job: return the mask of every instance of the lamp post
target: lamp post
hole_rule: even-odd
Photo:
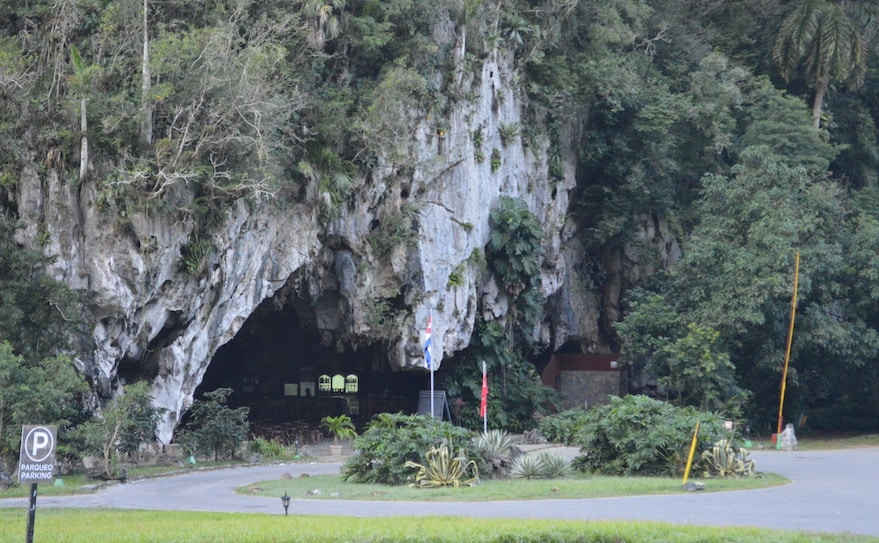
[[[284,507],[285,512],[285,516],[287,516],[291,498],[285,491],[285,493],[281,498],[283,507]]]

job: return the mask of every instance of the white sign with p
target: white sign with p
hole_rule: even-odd
[[[19,469],[19,483],[43,483],[52,481],[54,472],[57,431],[57,426],[31,425],[24,425],[22,429]]]

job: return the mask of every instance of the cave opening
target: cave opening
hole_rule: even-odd
[[[350,415],[359,429],[377,413],[392,412],[414,413],[417,409],[419,391],[429,387],[429,374],[419,371],[392,371],[389,365],[386,346],[379,342],[360,348],[336,348],[331,332],[319,329],[314,319],[314,308],[307,304],[297,305],[268,298],[247,319],[234,338],[216,351],[194,396],[199,399],[206,392],[222,388],[231,388],[229,407],[249,407],[252,427],[262,427],[294,423],[316,429],[324,416]]]

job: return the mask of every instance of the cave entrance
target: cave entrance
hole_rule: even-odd
[[[324,416],[350,415],[359,428],[377,413],[386,412],[415,413],[420,391],[428,386],[430,376],[424,372],[391,371],[384,346],[376,344],[356,350],[341,351],[333,346],[327,332],[322,333],[314,323],[313,308],[304,305],[300,310],[288,303],[279,304],[273,299],[268,299],[258,306],[233,339],[217,350],[196,393],[196,397],[218,388],[229,388],[233,390],[229,400],[230,407],[250,407],[250,421],[254,427],[296,423],[315,430]]]

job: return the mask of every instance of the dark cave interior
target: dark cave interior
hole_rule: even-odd
[[[216,352],[196,393],[198,399],[204,392],[222,388],[231,388],[230,407],[249,406],[251,423],[282,423],[295,421],[316,427],[322,417],[348,413],[360,428],[377,413],[386,412],[415,413],[418,405],[419,391],[429,389],[429,373],[417,371],[391,371],[383,344],[374,344],[364,349],[339,352],[334,348],[322,345],[320,331],[301,318],[296,308],[286,303],[279,310],[272,299],[263,302],[245,322],[235,337]]]

